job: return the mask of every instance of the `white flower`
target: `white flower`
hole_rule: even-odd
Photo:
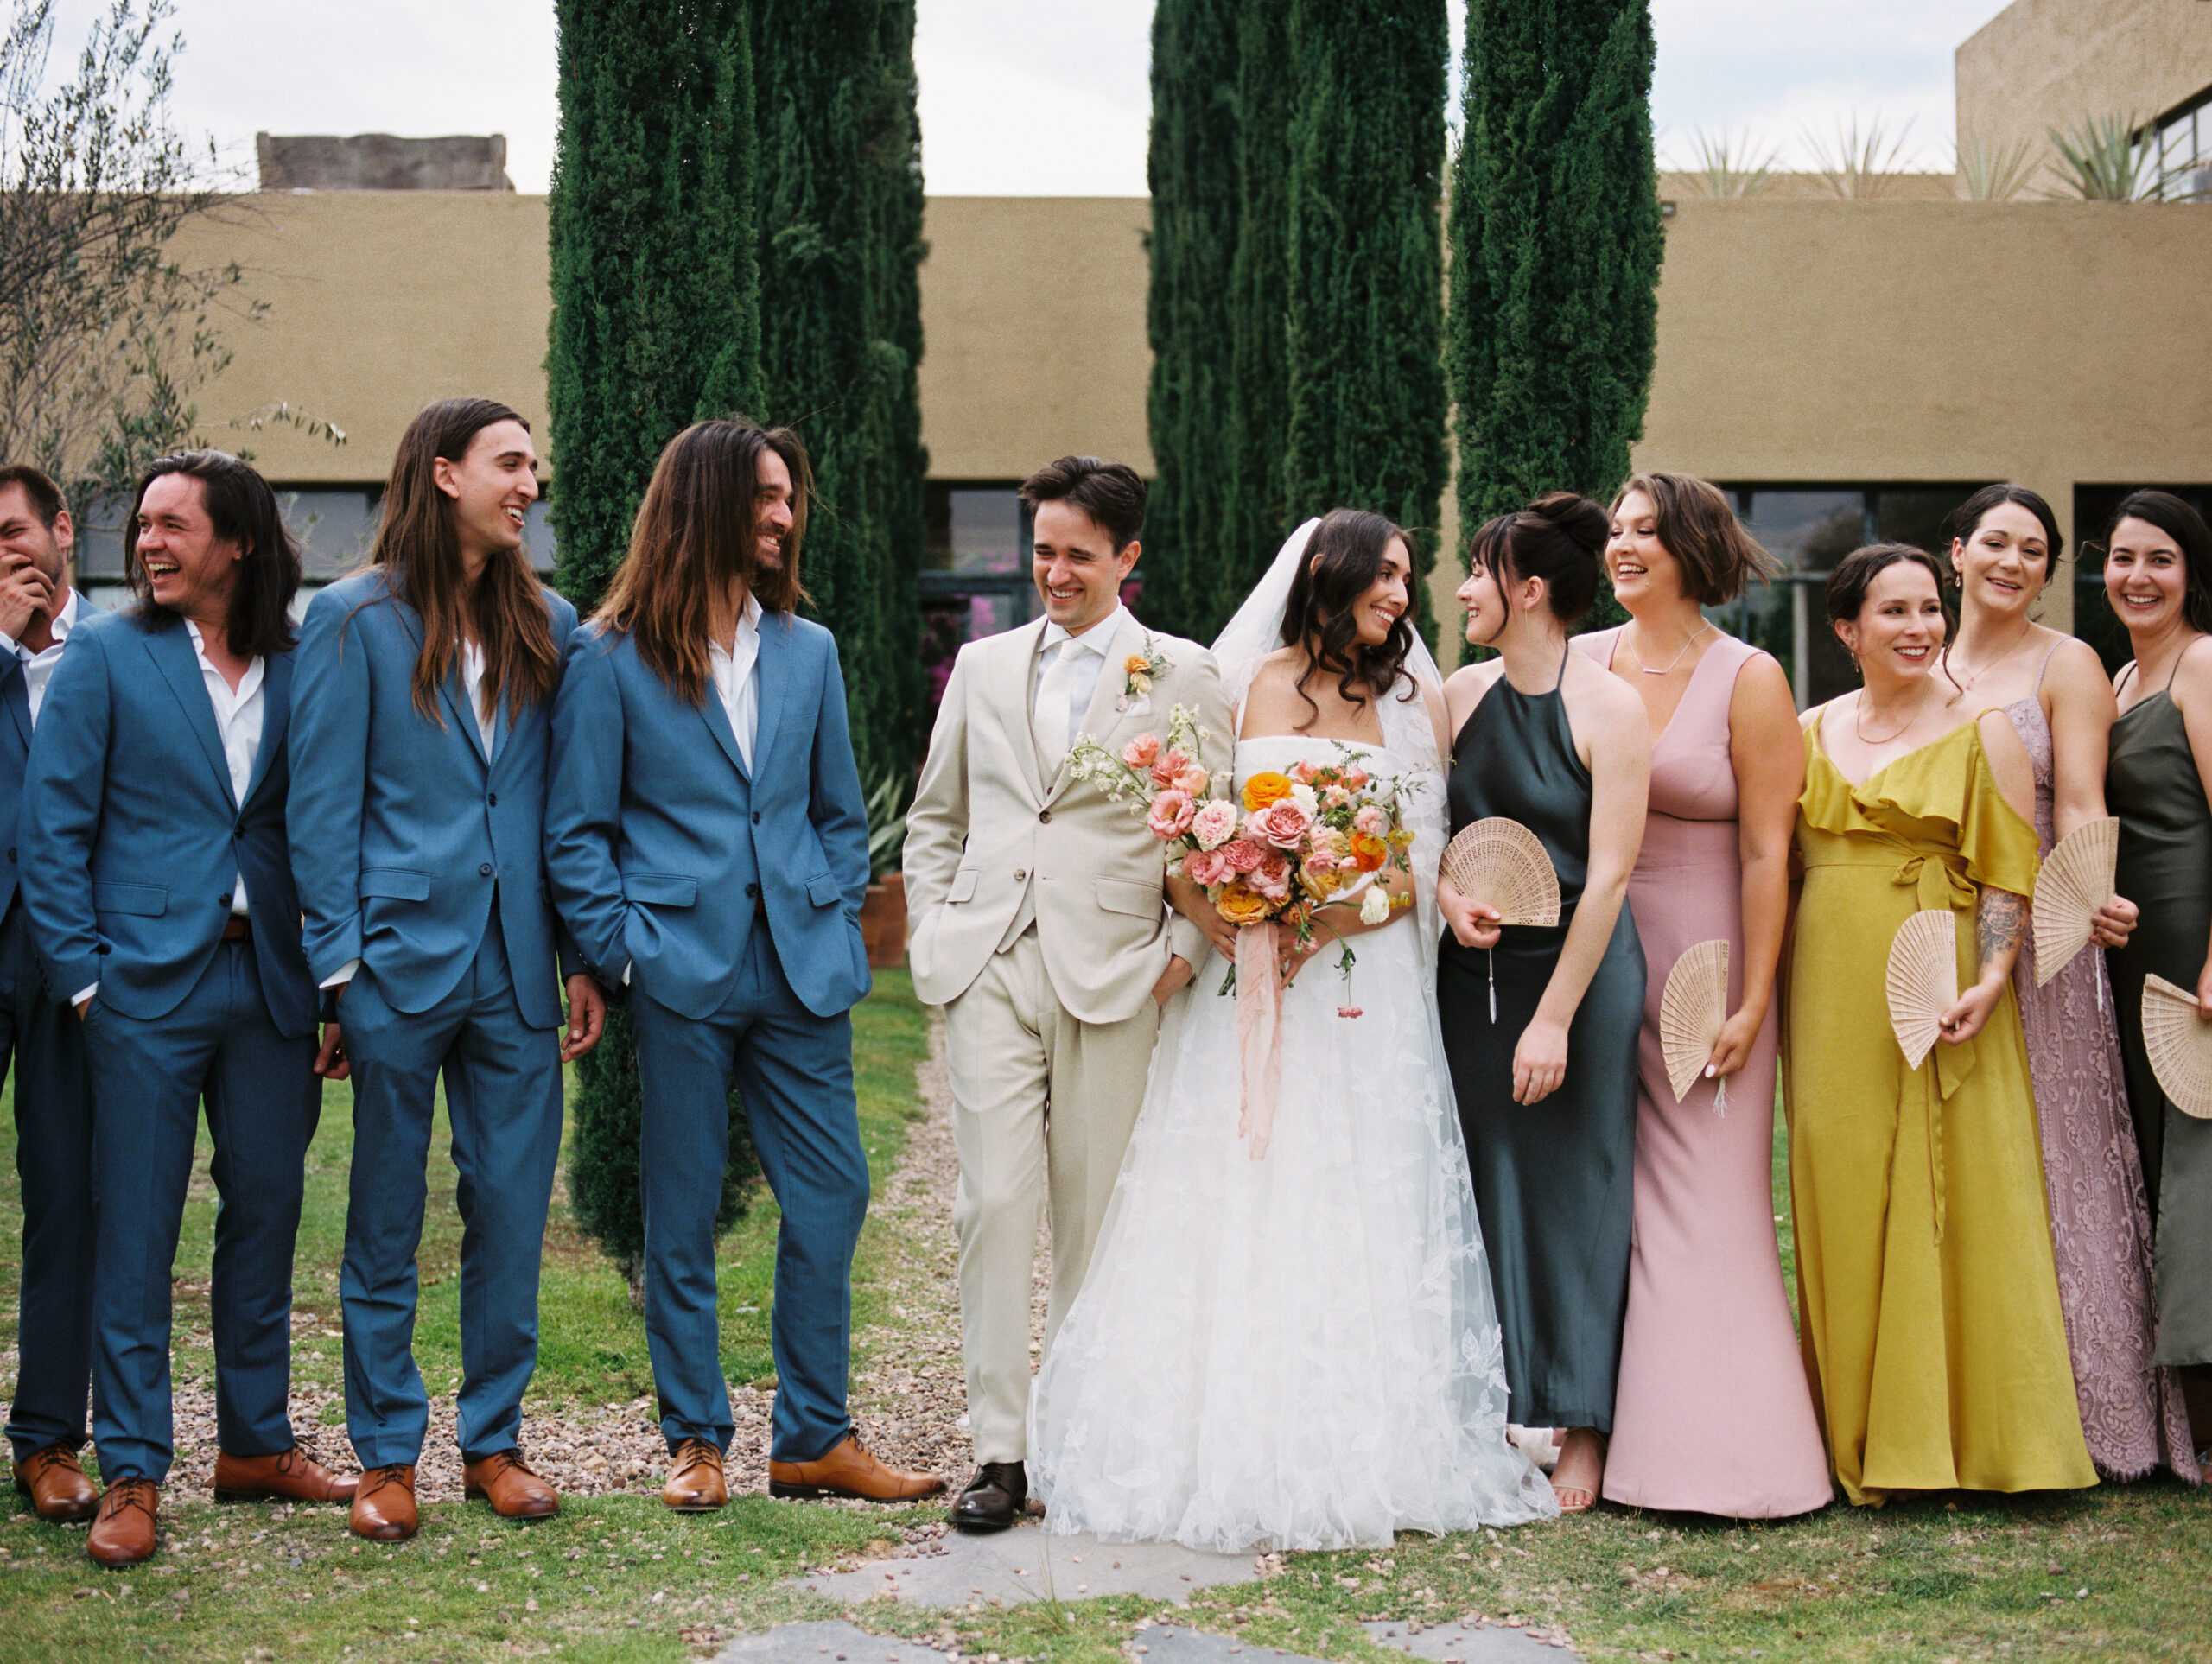
[[[1311,784],[1294,784],[1289,797],[1311,817],[1319,815],[1319,797]]]
[[[1377,926],[1388,921],[1391,910],[1391,899],[1388,891],[1379,886],[1370,886],[1361,901],[1359,916],[1362,923],[1370,926]]]

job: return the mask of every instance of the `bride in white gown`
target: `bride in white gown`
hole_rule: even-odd
[[[1363,752],[1370,774],[1401,777],[1419,894],[1411,912],[1357,937],[1351,1000],[1326,950],[1300,969],[1282,998],[1281,1092],[1262,1159],[1240,1137],[1236,1000],[1217,995],[1226,965],[1215,958],[1165,1013],[1144,1102],[1085,1280],[1038,1378],[1031,1406],[1030,1471],[1052,1530],[1228,1551],[1387,1546],[1402,1528],[1439,1533],[1554,1515],[1550,1484],[1505,1439],[1506,1388],[1498,1321],[1434,1005],[1434,880],[1446,826],[1434,663],[1409,627],[1406,545],[1380,517],[1342,511],[1300,527],[1215,646],[1242,730],[1257,728],[1289,689],[1295,727],[1313,698],[1383,742],[1257,731],[1234,742],[1236,790],[1253,773]],[[1313,538],[1309,590],[1356,615],[1354,651],[1412,644],[1393,696],[1346,702],[1331,670],[1295,689],[1304,652],[1276,654],[1260,701],[1250,698],[1255,676],[1285,639],[1284,619]],[[1209,765],[1224,758],[1228,736],[1208,736]]]

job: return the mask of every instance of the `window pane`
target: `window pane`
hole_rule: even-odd
[[[278,490],[276,496],[287,526],[300,544],[305,578],[310,583],[320,583],[349,572],[365,561],[374,530],[374,514],[371,494],[365,488]]]
[[[1979,487],[1965,484],[1961,486],[1882,489],[1877,494],[1877,535],[1881,541],[1909,543],[1945,558],[1953,535],[1949,518],[1960,505]]]

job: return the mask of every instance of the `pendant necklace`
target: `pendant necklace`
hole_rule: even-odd
[[[1710,620],[1705,620],[1698,631],[1691,633],[1682,649],[1667,666],[1655,670],[1645,664],[1641,654],[1624,633],[1623,640],[1637,661],[1639,670],[1645,675],[1662,676],[1670,674],[1682,661],[1705,634],[1715,627]]]
[[[2026,641],[2033,626],[2031,621],[2024,619],[2019,634],[2012,645],[1980,668],[1966,675],[1961,684],[1961,691],[1973,687],[1986,675],[2012,657]],[[1947,643],[1943,651],[1943,664],[1949,669],[1950,645]]]
[[[1930,684],[1923,681],[1920,699],[1904,723],[1891,735],[1878,739],[1866,735],[1864,731],[1864,709],[1865,697],[1863,692],[1854,709],[1853,719],[1854,733],[1862,744],[1877,746],[1891,743],[1909,730],[1923,713],[1927,703]]]

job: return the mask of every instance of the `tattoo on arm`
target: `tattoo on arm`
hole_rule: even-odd
[[[2001,890],[1984,889],[1980,893],[1977,918],[1977,944],[1980,963],[1986,965],[2017,945],[2021,938],[2027,909],[2022,897]]]

